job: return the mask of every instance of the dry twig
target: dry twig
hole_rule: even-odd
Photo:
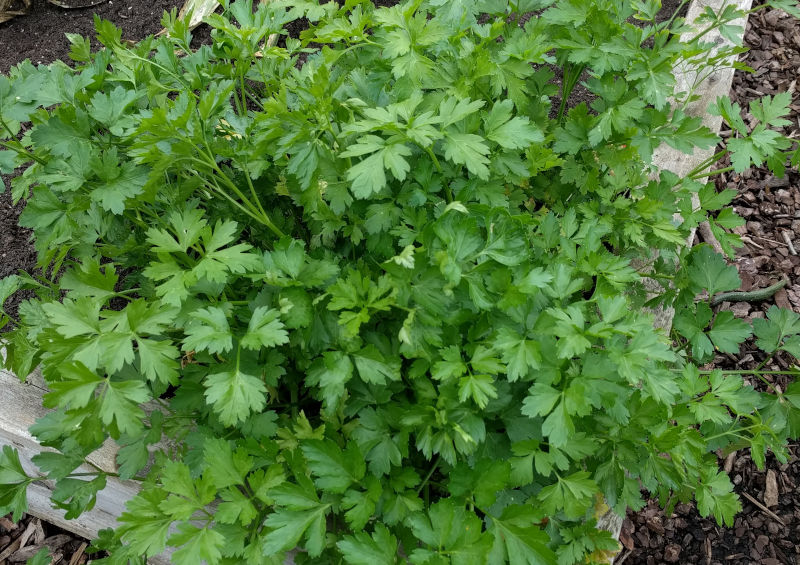
[[[746,492],[742,492],[742,496],[752,503],[768,516],[779,523],[785,527],[786,525],[782,519],[763,504],[753,497]]]

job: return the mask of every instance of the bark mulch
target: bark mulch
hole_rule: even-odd
[[[51,565],[83,565],[91,562],[91,556],[86,553],[88,542],[30,515],[26,515],[17,523],[12,522],[10,516],[0,517],[0,565],[24,563],[43,549],[47,549],[51,559]]]

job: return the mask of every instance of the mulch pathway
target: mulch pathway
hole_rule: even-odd
[[[791,459],[783,465],[769,455],[765,472],[757,470],[746,450],[720,459],[742,498],[743,509],[732,528],[721,528],[712,520],[701,518],[692,504],[680,504],[667,516],[653,500],[639,513],[630,513],[624,523],[621,539],[625,547],[616,564],[649,565],[684,563],[711,565],[800,565],[800,446],[790,446]],[[790,284],[766,302],[756,304],[738,303],[727,305],[739,318],[761,318],[772,303],[800,312],[800,184],[800,174],[791,171],[781,180],[763,168],[740,175],[728,173],[717,178],[718,187],[737,190],[734,207],[748,222],[740,232],[745,243],[735,258],[745,290],[767,286],[787,275]],[[35,63],[67,58],[69,46],[62,32],[92,34],[92,14],[96,12],[124,28],[124,37],[134,39],[157,31],[162,10],[179,5],[179,0],[112,0],[91,8],[65,11],[40,0],[35,0],[31,15],[0,25],[0,74],[27,57]],[[754,74],[737,73],[730,96],[742,106],[762,95],[795,90],[800,67],[800,24],[778,11],[767,10],[750,16],[744,40],[751,49],[742,60],[755,70]],[[81,548],[85,542],[27,515],[15,528],[7,518],[0,518],[0,565],[27,554],[19,551],[56,540],[60,563],[75,565],[85,563],[88,557]],[[11,205],[7,192],[0,195],[0,277],[35,265],[35,254],[27,241],[28,233],[15,225],[20,209]],[[737,356],[727,355],[716,357],[713,366],[730,369],[752,369],[762,360],[752,343],[747,343]],[[787,136],[800,137],[800,97],[794,95]],[[768,369],[787,369],[795,361],[779,355]],[[772,384],[784,390],[787,380],[778,376]]]

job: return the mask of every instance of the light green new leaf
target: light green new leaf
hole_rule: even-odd
[[[284,328],[284,324],[280,319],[280,311],[263,306],[255,308],[248,326],[248,330],[241,340],[242,347],[255,350],[272,347],[284,344],[288,342],[288,334]]]
[[[98,300],[88,297],[75,300],[65,299],[61,302],[50,302],[42,305],[43,310],[51,322],[57,326],[57,331],[66,338],[100,333],[100,325],[99,316],[101,305]]]
[[[206,399],[212,405],[220,420],[225,426],[233,426],[247,419],[252,413],[261,411],[266,406],[266,388],[262,380],[237,369],[208,375],[204,381]]]
[[[169,384],[177,384],[178,375],[180,352],[169,340],[160,341],[139,338],[137,342],[137,349],[141,371],[148,380]]]
[[[138,406],[150,399],[149,389],[140,381],[118,381],[108,380],[105,388],[102,393],[102,398],[99,411],[102,421],[109,426],[113,421],[119,431],[126,434],[132,435],[140,431],[142,427],[142,420],[146,413]]]
[[[382,152],[377,152],[362,160],[351,167],[347,173],[347,178],[351,183],[351,190],[354,196],[358,199],[365,199],[382,190],[386,184],[386,177],[384,169],[384,158]]]
[[[529,122],[527,117],[512,117],[513,105],[512,100],[503,100],[496,103],[485,120],[486,132],[486,138],[508,149],[523,149],[534,143],[542,142],[544,138],[543,133]]]
[[[459,399],[462,403],[471,398],[478,407],[482,409],[486,407],[490,399],[497,398],[498,395],[495,387],[494,380],[490,375],[483,375],[479,374],[475,375],[471,374],[459,379]]]
[[[550,413],[553,408],[561,398],[562,392],[542,383],[535,383],[529,390],[529,395],[524,399],[521,413],[532,418],[539,416],[545,416]]]
[[[73,408],[81,408],[87,406],[94,397],[97,387],[105,380],[79,362],[61,365],[59,373],[64,380],[54,381],[49,384],[50,391],[43,396],[43,406],[52,408],[57,406]]]
[[[482,137],[474,134],[455,132],[448,132],[443,142],[443,147],[445,151],[445,158],[456,164],[465,165],[469,172],[484,180],[488,179],[489,175],[489,170],[488,168],[489,160],[487,156],[490,152]]]
[[[200,309],[190,314],[192,320],[185,330],[187,335],[184,341],[184,351],[207,351],[212,354],[223,353],[232,350],[232,336],[225,311],[218,307],[213,306],[206,308]]]

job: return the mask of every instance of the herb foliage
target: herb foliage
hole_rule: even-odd
[[[713,107],[737,133],[722,151],[683,178],[652,168],[652,150],[663,143],[687,152],[716,145],[718,138],[684,111],[692,93],[675,93],[674,64],[687,61],[703,72],[742,50],[737,46],[712,56],[703,38],[713,28],[731,36],[739,10],[704,13],[699,36],[688,36],[681,17],[655,24],[659,2],[600,0],[415,0],[380,10],[365,0],[332,3],[278,0],[256,7],[244,0],[209,18],[215,44],[191,50],[191,34],[174,13],[164,16],[168,35],[128,45],[110,22],[96,21],[102,50],[91,54],[88,40],[70,35],[75,66],[21,64],[0,80],[0,170],[26,169],[13,181],[13,199],[27,202],[20,223],[32,229],[44,275],[20,274],[0,281],[0,299],[22,288],[36,291],[10,323],[5,366],[22,376],[40,365],[50,390],[43,401],[52,411],[31,428],[36,437],[54,450],[34,458],[42,475],[28,476],[10,446],[0,456],[0,512],[25,512],[27,485],[45,476],[56,483],[52,502],[73,518],[92,506],[109,475],[142,483],[115,531],[104,531],[94,545],[111,552],[105,563],[136,563],[173,545],[175,564],[279,563],[296,547],[296,563],[569,564],[595,562],[618,545],[594,524],[607,505],[618,512],[643,506],[642,487],[669,504],[694,498],[701,512],[729,525],[740,505],[714,451],[749,447],[760,466],[768,450],[784,458],[787,438],[800,436],[800,387],[757,393],[739,374],[698,369],[718,351],[733,352],[753,333],[764,352],[800,355],[800,316],[775,308],[752,328],[702,299],[740,286],[736,270],[706,247],[684,248],[688,232],[707,217],[727,250],[737,244],[731,190],[718,193],[708,179],[727,153],[736,172],[766,163],[777,175],[800,160],[792,141],[772,129],[785,123],[790,96],[781,93],[750,105],[753,124],[744,124],[739,107],[722,98]],[[110,436],[120,445],[117,473],[75,471]],[[300,39],[265,48],[264,39],[300,17],[313,24]],[[656,329],[643,307],[664,304],[677,309],[672,335]],[[580,80],[595,98],[567,110],[566,98]],[[645,276],[663,284],[659,293],[644,285]],[[771,3],[800,16],[791,2]],[[554,68],[563,75],[561,90],[553,83]]]

